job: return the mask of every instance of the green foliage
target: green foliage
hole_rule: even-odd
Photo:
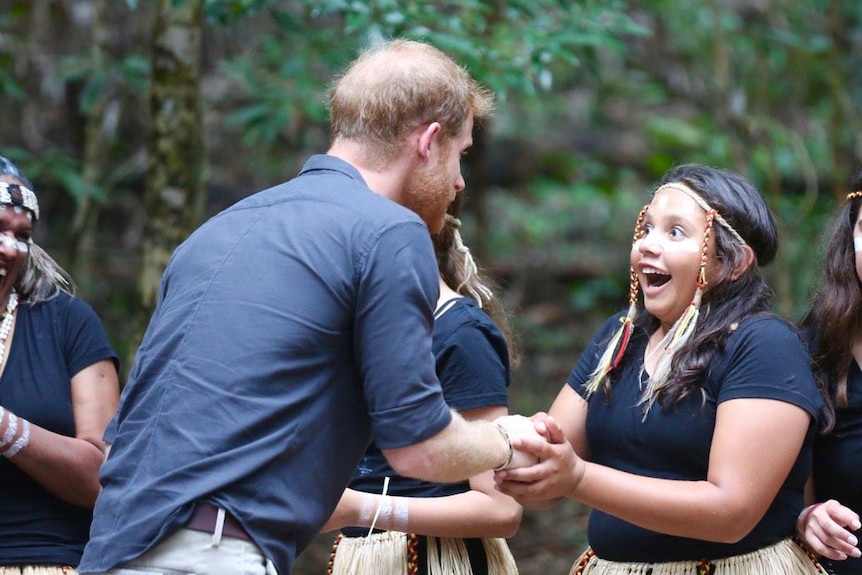
[[[226,125],[242,133],[241,140],[245,145],[272,148],[278,143],[300,145],[304,136],[303,128],[310,123],[322,123],[325,117],[323,88],[336,62],[350,57],[347,50],[337,48],[337,30],[324,30],[315,35],[299,35],[280,27],[271,35],[261,38],[255,50],[222,63],[221,67],[226,77],[232,80],[241,99],[226,119]],[[281,26],[289,26],[289,18],[280,17]]]
[[[72,81],[83,81],[84,85],[79,98],[79,108],[85,114],[91,113],[99,102],[120,90],[125,90],[140,96],[146,93],[149,86],[150,62],[141,55],[133,54],[116,59],[96,58],[90,53],[66,55],[61,61],[53,81],[61,83]]]
[[[205,16],[210,23],[218,25],[229,25],[253,15],[268,5],[273,3],[272,0],[174,0],[174,5],[178,5],[188,1],[202,1]]]
[[[320,15],[337,14],[343,19],[345,32],[368,43],[384,38],[403,37],[429,41],[453,56],[467,67],[473,75],[504,97],[512,92],[533,94],[551,89],[558,73],[565,74],[580,63],[579,53],[587,49],[601,48],[620,49],[623,45],[620,37],[644,32],[625,15],[623,2],[619,0],[607,1],[511,0],[504,2],[472,0],[426,2],[401,2],[397,0],[377,0],[365,2],[350,2],[343,0],[326,0],[320,3],[315,13]]]
[[[468,68],[475,77],[495,90],[502,99],[514,94],[534,95],[553,89],[557,77],[568,80],[581,61],[581,54],[600,48],[622,50],[622,36],[644,32],[625,15],[623,0],[566,2],[555,0],[516,0],[505,2],[474,0],[425,2],[388,0],[349,1],[345,0],[301,1],[290,3],[254,0],[204,0],[209,19],[224,24],[238,24],[242,17],[251,17],[265,10],[267,20],[255,19],[255,32],[242,54],[221,64],[223,72],[235,83],[238,100],[226,123],[241,134],[241,141],[248,146],[262,146],[277,155],[284,144],[302,144],[306,127],[325,118],[325,87],[333,74],[350,61],[360,47],[386,38],[403,37],[432,42]]]
[[[4,55],[0,55],[0,90],[5,96],[16,99],[22,99],[26,97],[26,93],[21,85],[16,80],[13,74],[10,73],[8,69],[11,65],[11,57]]]
[[[12,69],[15,62],[15,53],[5,47],[8,43],[0,43],[0,94],[10,98],[19,99],[23,99],[26,95],[25,91],[21,85],[16,79]],[[11,14],[0,14],[0,37],[11,33],[14,27],[15,22]]]
[[[678,0],[647,0],[630,4],[629,14],[655,34],[633,39],[621,59],[605,58],[598,85],[593,88],[599,95],[593,115],[597,122],[606,122],[605,111],[624,106],[630,123],[643,126],[639,136],[646,151],[640,168],[647,180],[654,179],[674,164],[696,161],[730,168],[749,176],[758,186],[781,221],[783,243],[772,277],[782,312],[798,317],[818,264],[810,247],[816,243],[830,204],[822,192],[836,189],[862,162],[861,114],[862,91],[854,75],[860,64],[859,38],[862,31],[861,4],[848,0],[779,3],[775,5],[731,4],[714,0],[695,4]]]
[[[148,57],[141,54],[117,54],[101,49],[96,50],[88,46],[84,50],[67,53],[59,58],[59,65],[46,68],[51,71],[51,76],[39,79],[37,85],[48,87],[55,93],[62,93],[71,83],[78,83],[81,87],[77,102],[79,111],[85,117],[93,113],[99,104],[128,92],[134,98],[144,98],[149,86],[150,63]],[[85,182],[80,151],[73,149],[61,142],[48,141],[44,150],[34,153],[17,148],[8,149],[9,155],[19,161],[30,178],[43,184],[52,184],[69,195],[79,206],[90,200],[103,204],[108,199],[104,188],[94,183]],[[24,42],[29,6],[24,5],[9,15],[0,15],[0,34],[8,27],[12,38],[19,37],[9,45],[20,45]],[[0,50],[0,91],[13,98],[24,97],[24,88],[13,75],[11,69],[14,58],[9,57],[10,64],[8,72],[5,65],[7,58]],[[50,127],[46,124],[38,129],[47,131]],[[35,100],[39,96],[32,92],[29,96]]]
[[[592,172],[592,179],[563,182],[552,180],[534,179],[520,194],[493,194],[489,200],[489,216],[494,223],[489,233],[490,256],[493,261],[508,261],[523,269],[546,269],[578,279],[569,288],[569,307],[576,312],[617,308],[625,303],[630,235],[634,219],[646,196],[644,190],[633,188],[629,175],[624,172],[610,173],[588,159],[574,155],[569,158],[573,168],[584,174]]]

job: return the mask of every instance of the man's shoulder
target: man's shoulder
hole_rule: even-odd
[[[343,159],[323,154],[310,157],[297,176],[287,181],[259,192],[232,206],[228,211],[270,206],[282,205],[289,210],[301,202],[309,210],[327,220],[345,218],[349,221],[358,218],[387,227],[409,222],[423,223],[420,217],[409,209],[371,190],[362,177],[358,169]]]

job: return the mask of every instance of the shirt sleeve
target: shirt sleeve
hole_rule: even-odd
[[[359,270],[354,336],[355,355],[371,420],[373,440],[382,449],[402,447],[420,442],[434,435],[448,425],[452,416],[443,396],[435,371],[431,343],[434,304],[438,296],[439,283],[435,256],[427,228],[419,222],[407,222],[386,229],[374,242]]]
[[[436,351],[437,371],[447,403],[456,410],[463,410],[502,405],[508,405],[507,388],[509,383],[508,358],[500,354],[506,352],[505,341],[499,331],[474,321],[470,321],[462,324],[442,342]]]
[[[110,344],[107,334],[101,321],[90,305],[75,297],[70,297],[69,304],[65,320],[65,334],[64,353],[69,372],[73,377],[82,370],[99,361],[110,358],[113,362],[115,367],[119,372],[119,359]]]
[[[724,360],[714,372],[720,383],[717,399],[718,403],[739,398],[759,398],[780,400],[796,405],[816,417],[822,401],[810,368],[810,358],[799,336],[778,318],[758,318],[741,326],[738,333],[729,340]]]

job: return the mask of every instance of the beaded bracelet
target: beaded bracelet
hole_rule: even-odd
[[[507,459],[499,466],[493,469],[493,471],[501,471],[505,469],[512,463],[514,456],[514,449],[509,435],[505,428],[499,423],[494,423],[495,426],[500,433],[508,444],[508,450],[509,450]]]

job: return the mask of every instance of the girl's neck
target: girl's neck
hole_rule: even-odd
[[[658,361],[667,342],[665,340],[668,329],[662,325],[650,335],[645,348],[644,355],[644,367],[648,374],[654,374]]]
[[[447,284],[440,277],[439,283],[440,287],[440,291],[439,298],[437,304],[438,307],[447,301],[451,300],[453,298],[464,297],[458,293]]]

